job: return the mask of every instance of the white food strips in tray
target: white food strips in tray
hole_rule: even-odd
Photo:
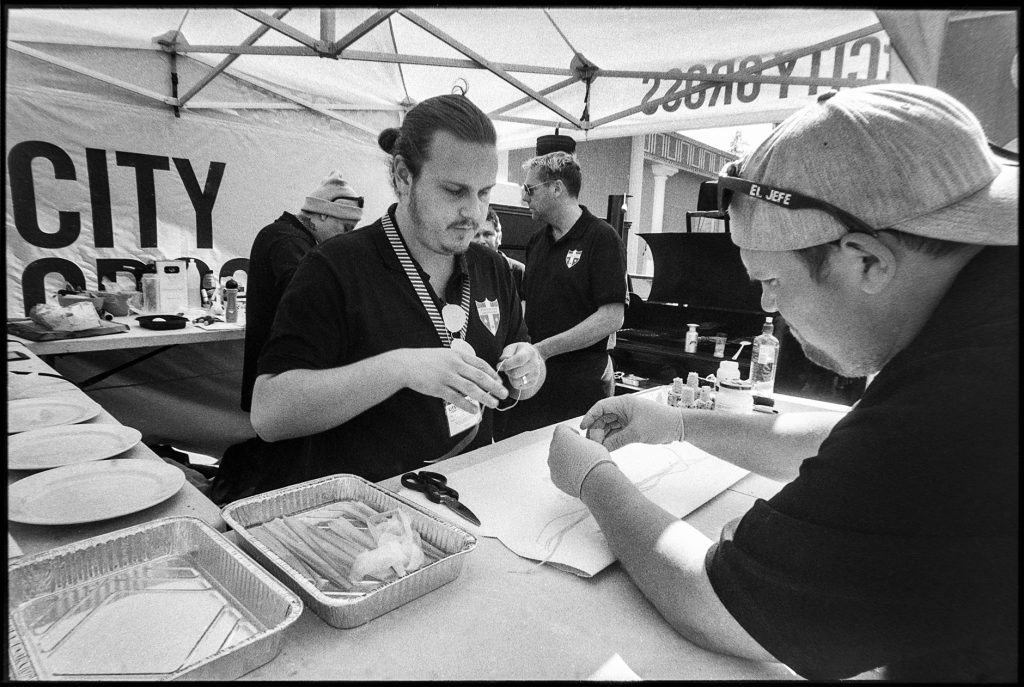
[[[340,474],[313,480],[235,501],[221,511],[226,523],[238,533],[242,548],[297,593],[316,614],[333,627],[348,628],[359,626],[433,590],[455,579],[461,571],[464,556],[476,546],[476,537],[438,518],[405,499],[356,475]],[[444,553],[441,558],[364,594],[339,596],[324,593],[307,577],[286,562],[249,530],[276,518],[310,511],[341,501],[358,501],[379,512],[400,509],[408,515],[413,529],[426,541]]]
[[[282,631],[298,619],[302,611],[301,600],[211,527],[194,517],[164,518],[24,557],[8,564],[9,625],[11,678],[23,680],[103,680],[234,679],[273,659],[281,649]]]

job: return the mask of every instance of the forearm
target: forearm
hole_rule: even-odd
[[[600,308],[580,323],[569,329],[535,344],[545,360],[549,359],[555,356],[585,348],[606,338],[622,327],[624,306],[618,305],[607,305]]]
[[[704,568],[704,558],[712,542],[698,531],[644,497],[616,466],[604,462],[591,470],[582,485],[581,498],[590,510],[605,536],[611,549],[638,587],[677,632],[695,644],[709,650],[755,660],[774,661],[773,657],[761,648],[728,613],[714,592]]]
[[[774,480],[789,482],[797,476],[803,460],[816,454],[820,445],[838,421],[843,417],[843,413],[830,411],[801,412],[772,415],[758,413],[742,414],[701,410],[683,410],[683,427],[686,441],[709,453],[738,466]]]
[[[258,435],[265,440],[272,441],[310,435],[336,427],[387,399],[406,385],[402,376],[404,368],[400,363],[401,352],[396,349],[349,365],[325,370],[294,369],[275,375],[261,375],[255,383],[252,403],[251,422]]]

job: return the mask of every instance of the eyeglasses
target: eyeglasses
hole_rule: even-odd
[[[364,208],[364,197],[339,196],[334,199],[334,201],[341,200],[345,200],[354,201],[359,208]]]
[[[729,163],[719,175],[717,185],[717,212],[726,213],[731,202],[734,192],[739,192],[750,198],[771,203],[779,207],[790,210],[815,209],[826,213],[838,220],[852,233],[865,233],[877,237],[878,231],[859,218],[827,202],[786,189],[750,181],[737,176],[738,166],[734,163]]]
[[[521,188],[524,194],[528,197],[532,197],[534,188],[550,183],[551,183],[551,179],[547,181],[541,182],[531,185],[522,184]]]

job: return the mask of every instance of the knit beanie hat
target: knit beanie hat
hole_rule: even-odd
[[[327,215],[340,219],[356,222],[361,219],[363,200],[344,180],[339,172],[333,170],[328,177],[322,182],[321,186],[307,197],[301,209],[310,213]]]

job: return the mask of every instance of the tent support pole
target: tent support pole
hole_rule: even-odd
[[[532,97],[528,96],[507,104],[496,109],[489,113],[489,116],[494,116],[528,103],[532,101]],[[546,95],[571,85],[579,81],[578,77],[573,77],[547,87],[539,91],[539,94]]]
[[[465,55],[543,105],[577,127],[583,129],[588,128],[585,124],[571,114],[502,69],[491,63],[480,55],[415,14],[405,10],[398,10],[401,15],[459,52]]]
[[[346,34],[332,43],[329,48],[330,53],[335,57],[339,56],[342,51],[396,12],[396,9],[378,11],[372,15]]]
[[[321,42],[267,14],[259,10],[237,9],[237,11],[255,20],[312,49],[320,53],[322,45]]]
[[[190,100],[203,88],[238,58],[238,55],[230,55],[223,60],[209,73],[203,77],[179,99],[178,103],[181,107]],[[251,46],[268,31],[270,30],[270,26],[261,26],[240,44],[244,46]],[[280,19],[291,10],[287,9],[283,9],[274,13],[274,19]]]

